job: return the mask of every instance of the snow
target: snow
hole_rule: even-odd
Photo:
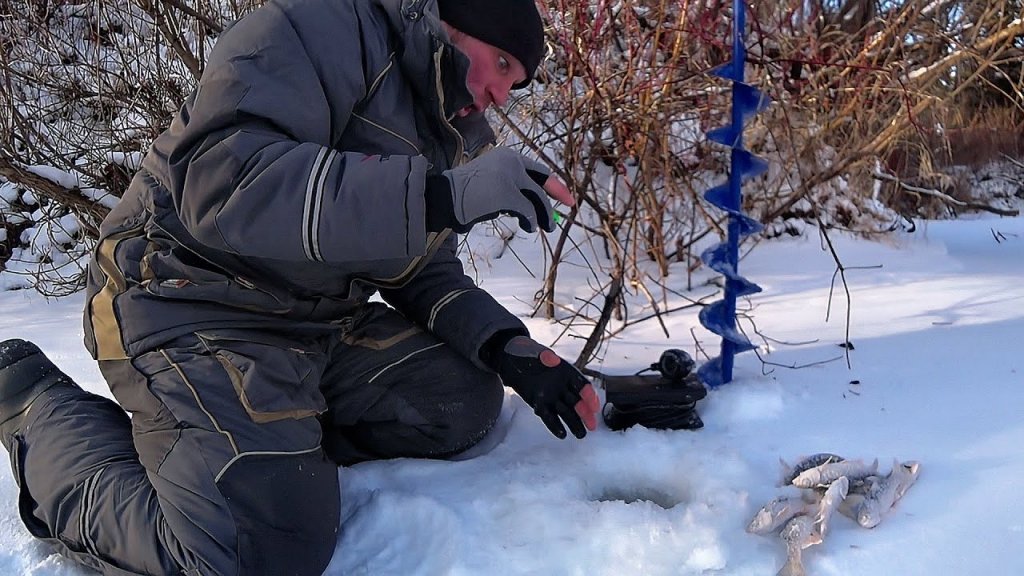
[[[74,173],[48,166],[25,166],[27,171],[51,181],[68,190],[78,190],[85,198],[95,201],[101,205],[111,209],[116,205],[118,198],[106,191],[82,185],[83,175]],[[119,161],[127,166],[136,161],[133,156],[120,155],[120,157],[114,156],[113,161]],[[30,196],[30,192],[25,192],[22,197],[27,204],[35,204],[34,196]]]
[[[515,394],[509,393],[500,427],[508,435],[489,452],[452,462],[404,460],[365,463],[340,470],[345,521],[329,574],[440,575],[508,574],[601,575],[774,574],[785,561],[785,549],[778,537],[747,534],[743,529],[760,506],[786,491],[777,486],[780,457],[790,463],[802,456],[825,451],[879,463],[887,472],[894,459],[920,461],[920,478],[877,528],[868,530],[837,514],[824,543],[804,551],[805,566],[811,576],[876,574],[941,575],[1024,574],[1024,498],[1019,497],[1024,468],[1024,364],[1019,350],[1024,327],[1024,218],[980,218],[920,223],[916,231],[879,243],[831,233],[844,266],[851,296],[848,369],[845,293],[837,283],[829,309],[829,291],[835,264],[811,228],[805,237],[759,243],[740,264],[742,273],[765,288],[742,306],[757,328],[745,319],[741,325],[761,348],[737,357],[734,382],[711,391],[697,406],[706,426],[699,431],[597,430],[582,441],[554,439]],[[81,345],[81,295],[50,301],[23,290],[0,293],[0,339],[19,337],[35,340],[62,368],[89,390],[109,395],[96,367]],[[602,351],[602,360],[590,366],[608,373],[630,373],[648,365],[668,346],[696,353],[691,328],[705,350],[717,355],[717,339],[701,329],[691,308],[665,319],[672,337],[667,340],[656,320],[632,326]],[[15,515],[16,489],[9,470],[0,466],[0,574],[78,575],[87,573],[31,538]],[[481,283],[517,314],[527,315],[536,285],[515,258],[475,258]],[[538,340],[553,343],[563,327],[538,319],[526,319]],[[526,262],[538,242],[521,234],[512,245]],[[573,359],[581,342],[562,337],[554,348]],[[585,284],[586,269],[565,268],[562,282],[571,289],[573,273]],[[694,295],[706,295],[710,288],[700,285]]]

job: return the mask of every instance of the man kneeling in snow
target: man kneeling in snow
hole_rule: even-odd
[[[34,536],[52,541],[65,555],[107,574],[321,574],[334,554],[340,505],[337,466],[375,458],[453,456],[476,444],[496,421],[506,384],[522,395],[556,437],[582,436],[596,427],[597,397],[589,383],[567,362],[529,338],[526,327],[467,277],[455,253],[455,235],[500,214],[514,214],[526,231],[555,228],[549,198],[572,205],[572,194],[540,165],[505,147],[480,153],[494,138],[482,112],[530,82],[544,51],[542,23],[532,0],[272,0],[226,30],[213,50],[198,89],[151,148],[124,198],[104,222],[90,267],[85,318],[86,341],[118,403],[81,390],[31,343],[15,339],[0,344],[0,440],[12,456],[22,518]],[[376,292],[388,303],[368,303]]]

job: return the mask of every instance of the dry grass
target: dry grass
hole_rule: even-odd
[[[766,223],[798,218],[866,233],[884,233],[900,218],[972,201],[945,168],[955,164],[975,166],[1001,154],[1022,154],[1021,22],[1019,0],[968,1],[904,0],[899,2],[786,0],[750,3],[746,69],[749,80],[772,98],[773,106],[747,123],[745,146],[771,162],[769,175],[745,185],[746,210]],[[551,53],[539,75],[540,86],[511,110],[508,131],[560,174],[581,200],[567,220],[584,231],[585,245],[575,245],[567,232],[554,239],[537,311],[589,332],[591,345],[614,333],[616,326],[665,313],[672,290],[689,285],[689,279],[667,278],[671,270],[691,271],[700,265],[698,251],[721,233],[725,217],[705,203],[700,195],[728,171],[728,151],[707,142],[704,132],[729,122],[728,84],[710,73],[731,56],[731,0],[638,0],[634,2],[542,0]],[[128,2],[40,2],[36,0],[0,0],[0,176],[80,215],[85,235],[92,235],[106,209],[85,199],[78,190],[30,176],[27,165],[54,166],[77,176],[79,184],[120,196],[133,168],[112,158],[145,150],[195,84],[210,45],[227,22],[259,5],[261,0],[132,0]],[[593,293],[582,307],[557,301],[558,270],[568,252],[592,252]]]

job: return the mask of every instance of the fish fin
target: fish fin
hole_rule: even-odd
[[[809,536],[809,545],[819,544],[823,542],[824,536],[824,532],[823,527],[820,520],[816,519],[815,522],[814,528]]]
[[[785,486],[787,483],[787,479],[790,475],[794,468],[787,463],[782,457],[779,457],[779,461],[781,469],[779,479],[776,486]]]

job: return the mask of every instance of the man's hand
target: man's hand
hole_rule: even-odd
[[[566,185],[554,175],[549,175],[543,186],[544,190],[550,198],[567,206],[571,207],[575,205],[575,200]]]
[[[534,410],[551,432],[558,438],[566,438],[566,425],[576,438],[583,438],[588,430],[594,431],[597,426],[597,414],[600,408],[598,397],[592,386],[578,370],[549,349],[525,336],[517,336],[508,341],[498,358],[497,367],[503,382],[517,392]]]
[[[442,175],[428,177],[426,193],[428,230],[435,231],[448,227],[459,233],[466,232],[476,223],[494,218],[501,214],[513,215],[518,218],[520,227],[528,232],[534,232],[539,227],[549,232],[555,230],[554,213],[548,197],[570,206],[575,204],[571,194],[561,181],[551,175],[544,166],[519,154],[510,148],[498,147],[461,166],[447,170]]]

